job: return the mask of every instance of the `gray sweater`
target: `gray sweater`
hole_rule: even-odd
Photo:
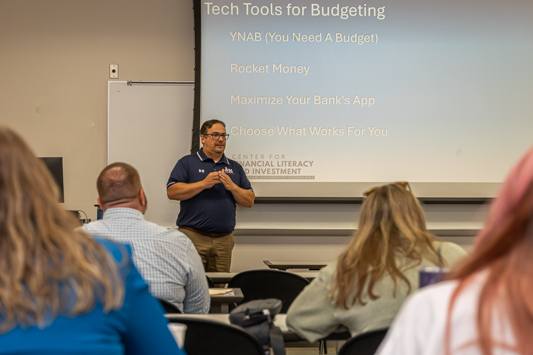
[[[393,295],[393,281],[388,275],[379,280],[374,284],[373,293],[380,297],[375,300],[369,299],[365,291],[363,298],[365,305],[357,303],[347,310],[334,307],[331,301],[326,296],[333,280],[337,264],[336,260],[322,269],[317,277],[300,294],[292,304],[287,313],[286,321],[289,329],[311,342],[321,339],[335,331],[348,329],[352,336],[372,330],[389,327],[398,311],[408,295],[408,286],[401,280],[397,280],[396,298]],[[463,249],[454,243],[444,242],[435,242],[435,248],[441,248],[441,252],[448,265],[451,266],[468,254]],[[418,288],[419,278],[419,268],[435,265],[424,258],[421,263],[414,266],[408,265],[402,270],[411,283],[411,293]],[[398,260],[400,265],[407,264],[407,259]]]

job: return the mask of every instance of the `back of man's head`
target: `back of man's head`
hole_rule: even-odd
[[[118,162],[109,165],[102,170],[97,180],[97,188],[101,205],[106,208],[133,202],[139,195],[139,193],[142,188],[139,174],[137,170],[127,163]]]

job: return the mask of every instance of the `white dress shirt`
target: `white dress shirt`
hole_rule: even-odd
[[[154,297],[165,300],[175,305],[184,313],[208,313],[210,306],[210,299],[206,276],[199,255],[190,239],[182,233],[175,229],[168,229],[145,220],[144,216],[140,211],[130,208],[119,207],[107,209],[104,214],[103,219],[84,225],[84,229],[92,235],[99,236],[114,241],[131,245],[133,253],[133,262],[149,286],[150,291]]]

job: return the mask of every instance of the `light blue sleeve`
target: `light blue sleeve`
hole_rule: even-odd
[[[206,277],[201,259],[193,243],[187,238],[186,252],[190,267],[185,288],[186,297],[183,302],[183,313],[208,313],[210,308],[210,296]]]

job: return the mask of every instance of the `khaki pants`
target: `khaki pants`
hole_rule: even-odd
[[[234,242],[233,233],[223,237],[215,238],[210,237],[199,234],[192,231],[179,228],[179,230],[188,236],[195,246],[201,258],[206,272],[230,272],[230,267],[232,254],[232,250],[234,246]]]

